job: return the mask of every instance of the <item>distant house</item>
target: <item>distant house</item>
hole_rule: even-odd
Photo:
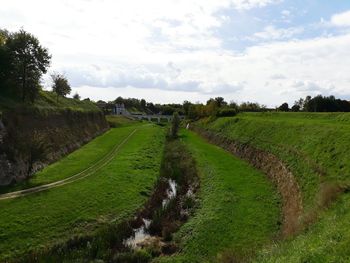
[[[115,104],[113,109],[112,110],[112,114],[117,115],[129,115],[128,111],[126,109],[124,104],[122,103],[118,103],[116,104]]]

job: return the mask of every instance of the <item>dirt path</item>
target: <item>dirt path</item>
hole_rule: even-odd
[[[138,129],[134,129],[122,142],[114,147],[111,151],[98,161],[91,166],[84,170],[72,176],[62,180],[47,184],[38,186],[31,188],[23,190],[8,193],[0,195],[0,200],[11,199],[20,197],[39,192],[57,187],[72,183],[87,177],[91,175],[99,170],[105,166],[113,159],[120,149],[131,137]]]

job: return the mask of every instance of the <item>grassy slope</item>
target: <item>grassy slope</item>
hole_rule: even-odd
[[[115,146],[120,144],[133,130],[138,127],[134,126],[132,127],[128,127],[116,129],[112,129],[108,131],[72,153],[63,158],[59,161],[45,168],[41,171],[35,174],[30,180],[13,186],[0,188],[0,193],[10,192],[24,189],[57,181],[69,177],[86,169],[102,158],[111,151]]]
[[[89,101],[82,101],[76,100],[69,98],[60,97],[58,101],[55,94],[51,92],[47,91],[41,91],[38,97],[33,104],[26,104],[27,107],[33,108],[41,112],[50,111],[65,110],[69,109],[71,110],[78,111],[93,112],[100,111],[98,107],[93,103]],[[23,105],[21,102],[7,97],[0,96],[0,110],[9,110]]]
[[[7,257],[18,255],[40,246],[47,246],[59,240],[63,240],[74,234],[86,234],[93,231],[99,224],[113,219],[120,221],[131,215],[136,209],[142,205],[146,198],[143,192],[151,192],[154,183],[158,175],[164,138],[164,133],[162,129],[156,126],[146,126],[135,133],[130,141],[122,147],[120,152],[109,165],[87,178],[71,184],[18,199],[0,201],[0,209],[1,213],[0,222],[0,261]],[[64,169],[64,162],[60,168]]]
[[[223,118],[205,126],[225,135],[243,142],[248,142],[260,148],[273,152],[286,163],[296,176],[301,187],[306,208],[314,206],[318,199],[316,197],[319,191],[320,184],[324,182],[337,182],[341,184],[350,180],[350,169],[348,143],[350,139],[350,114],[343,114],[339,113],[329,114],[291,113],[266,113],[264,114],[241,114],[234,118]],[[350,213],[348,209],[350,205],[350,198],[346,194],[329,210],[321,213],[319,222],[312,226],[294,240],[283,242],[261,253],[261,258],[257,261],[276,262],[348,262],[350,254],[349,242],[350,238]],[[313,167],[324,172],[321,176]]]
[[[347,182],[350,178],[350,164],[348,161],[350,156],[347,142],[350,142],[350,114],[322,114],[300,113],[279,113],[251,114],[245,113],[233,118],[222,118],[205,126],[229,137],[243,142],[247,142],[260,148],[269,151],[273,153],[286,163],[296,176],[303,192],[304,202],[305,207],[309,208],[314,205],[315,197],[319,190],[319,186],[323,182],[335,181],[340,182]]]
[[[333,262],[335,263],[350,262],[350,196],[348,194],[342,196],[338,202],[332,205],[332,206],[328,211],[324,211],[320,216],[321,220],[311,227],[306,231],[298,236],[294,239],[285,241],[277,244],[271,248],[261,251],[259,256],[256,261],[258,263],[283,263],[287,262],[296,263],[302,262],[313,263]]]
[[[232,251],[233,255],[238,258],[245,254],[252,254],[255,249],[270,241],[276,234],[278,230],[279,211],[278,198],[272,186],[263,175],[235,157],[223,150],[206,142],[192,132],[184,131],[182,135],[184,141],[188,146],[197,162],[200,175],[201,185],[199,196],[201,203],[194,217],[189,220],[181,229],[177,236],[180,241],[182,252],[177,256],[166,258],[161,258],[160,261],[169,262],[213,262],[219,253],[227,250]]]

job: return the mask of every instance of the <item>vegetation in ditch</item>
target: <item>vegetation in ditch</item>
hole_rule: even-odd
[[[71,243],[75,245],[75,241],[87,236],[94,236],[94,233],[112,222],[116,224],[123,221],[133,215],[136,210],[144,204],[150,194],[158,176],[164,140],[164,129],[154,125],[149,125],[138,130],[122,148],[110,163],[89,177],[71,184],[34,194],[21,198],[0,201],[1,216],[0,221],[0,262],[16,258],[20,258],[25,254],[32,252],[44,250],[72,239]],[[104,139],[114,142],[116,141],[108,136]],[[87,148],[86,151],[94,151],[94,148]],[[108,232],[113,238],[113,233]]]
[[[72,262],[79,261],[100,260],[104,262],[149,262],[154,258],[159,256],[176,252],[177,246],[173,238],[174,234],[188,218],[192,215],[197,203],[195,197],[195,193],[199,187],[195,162],[183,143],[174,139],[169,136],[165,145],[163,158],[160,171],[160,176],[155,185],[154,191],[142,209],[137,212],[135,218],[121,222],[107,223],[93,236],[85,236],[75,237],[66,242],[56,246],[48,250],[44,250],[39,253],[34,253],[25,258],[25,261],[33,262],[40,261],[48,261],[53,262],[57,261]],[[143,219],[149,220],[150,224],[147,229],[148,235],[142,240],[138,240],[137,246],[133,247],[129,247],[126,243],[129,237],[133,237],[135,229],[139,229]],[[168,181],[173,181],[176,186],[176,195],[169,196]],[[144,196],[148,193],[142,193]]]
[[[347,192],[349,188],[350,172],[348,147],[346,142],[350,140],[350,115],[345,113],[245,113],[233,118],[222,118],[206,123],[201,121],[200,126],[232,139],[249,144],[272,153],[285,163],[296,177],[301,189],[305,206],[303,219],[304,230],[295,239],[282,241],[262,251],[259,255],[257,262],[346,262],[350,259],[349,240],[349,231],[350,227],[347,210],[349,200]]]
[[[197,195],[200,204],[195,213],[180,229],[173,238],[179,243],[179,253],[166,257],[161,257],[155,261],[159,262],[245,262],[254,257],[256,251],[274,240],[278,235],[280,224],[280,199],[273,186],[263,174],[251,167],[246,163],[236,158],[229,153],[205,141],[197,135],[189,131],[181,131],[180,136],[181,140],[187,145],[196,162],[200,180],[200,188]]]

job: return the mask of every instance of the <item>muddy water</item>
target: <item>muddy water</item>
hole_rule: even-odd
[[[135,249],[142,243],[146,241],[147,239],[151,237],[151,236],[148,232],[148,227],[150,226],[151,222],[152,221],[144,218],[142,218],[142,220],[143,222],[141,227],[133,229],[133,234],[128,238],[123,241],[123,244],[127,247],[131,247],[129,248]]]
[[[169,186],[166,192],[167,196],[162,202],[162,207],[164,208],[168,205],[170,201],[176,197],[177,191],[177,184],[174,180],[170,179],[168,179],[168,182]]]
[[[124,238],[123,245],[132,249],[135,249],[143,247],[147,242],[147,240],[149,240],[153,237],[160,238],[155,235],[151,235],[149,230],[150,224],[151,226],[152,220],[149,218],[141,218],[141,225],[135,228],[133,228],[133,234],[129,237],[125,239]],[[177,197],[177,184],[175,180],[169,179],[168,178],[167,184],[168,182],[168,187],[167,187],[165,192],[166,194],[164,198],[161,203],[164,210],[169,203],[169,202]],[[135,219],[137,220],[137,216]],[[191,192],[192,194],[192,189]]]

